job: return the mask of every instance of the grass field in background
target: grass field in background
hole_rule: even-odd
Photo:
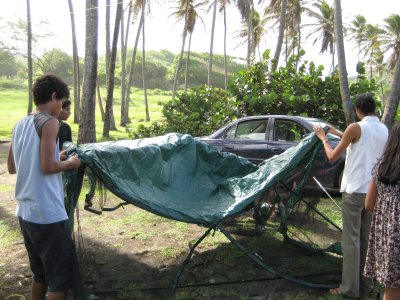
[[[12,129],[16,122],[22,118],[27,114],[28,104],[28,97],[27,90],[0,90],[0,102],[1,106],[0,125],[0,141],[7,141],[11,139]],[[172,93],[168,91],[152,90],[148,90],[148,98],[150,121],[149,123],[162,118],[162,106],[158,104],[168,102],[172,97]],[[132,99],[129,112],[132,123],[130,126],[134,128],[139,124],[145,121],[145,111],[144,98],[142,90],[134,89],[131,97]],[[125,128],[119,126],[120,118],[120,90],[115,88],[114,95],[114,113],[117,129],[117,131],[110,131],[110,140],[117,140],[129,138]],[[102,137],[103,127],[99,105],[96,102],[96,131],[97,141],[104,141],[104,138]],[[72,104],[72,112],[71,116],[67,122],[71,127],[74,142],[76,142],[78,135],[78,131],[79,125],[73,123],[73,114],[74,108]],[[101,91],[104,110],[105,108],[106,90]],[[70,95],[73,95],[72,90]]]

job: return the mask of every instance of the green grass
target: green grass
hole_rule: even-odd
[[[27,90],[0,90],[0,100],[2,107],[2,114],[0,120],[0,140],[11,140],[12,129],[16,122],[22,118],[27,114],[28,104],[28,97]],[[143,92],[137,88],[132,90],[131,102],[129,112],[129,116],[132,122],[129,126],[135,129],[140,123],[144,123],[146,118]],[[150,123],[163,117],[162,116],[162,106],[158,103],[164,103],[172,99],[171,92],[155,90],[148,90],[148,104],[150,119]],[[124,127],[119,126],[121,113],[120,100],[120,91],[117,87],[114,92],[114,104],[113,109],[117,131],[110,131],[110,136],[109,140],[115,140],[128,139],[129,136]],[[101,113],[98,103],[96,103],[96,136],[98,142],[106,140],[102,137],[103,129],[103,123],[101,119]],[[78,136],[79,125],[73,123],[74,108],[72,104],[72,113],[70,118],[67,122],[71,126],[74,143]],[[104,107],[105,109],[106,92],[103,88],[101,92]]]
[[[0,193],[5,192],[9,192],[14,190],[14,186],[12,185],[4,184],[0,184]]]
[[[5,248],[10,246],[22,238],[19,230],[15,229],[11,229],[9,225],[4,220],[0,220],[0,246],[1,248]]]

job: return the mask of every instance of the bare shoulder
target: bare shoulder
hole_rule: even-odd
[[[350,142],[355,143],[360,139],[361,133],[361,128],[359,124],[357,123],[351,123],[346,129],[344,133],[344,137],[346,137]]]

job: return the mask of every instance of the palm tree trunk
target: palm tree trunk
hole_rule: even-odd
[[[185,93],[187,91],[188,83],[188,72],[190,57],[190,51],[191,45],[192,33],[189,34],[189,39],[187,55],[185,71],[185,82],[184,89]]]
[[[211,33],[210,47],[209,56],[208,77],[208,84],[210,87],[211,83],[212,70],[213,58],[213,49],[214,35],[216,18],[217,0],[214,0],[213,9],[213,15]],[[191,39],[191,34],[190,37]]]
[[[79,122],[80,100],[80,77],[79,58],[77,45],[76,32],[74,13],[73,4],[72,5],[72,0],[68,0],[69,7],[70,13],[71,24],[72,34],[73,56],[73,75],[74,97],[74,123],[78,124]]]
[[[142,27],[142,73],[143,85],[144,99],[145,105],[146,121],[149,122],[150,120],[148,104],[147,91],[146,78],[145,65],[146,67],[145,60],[145,17],[144,17],[146,5],[146,0],[143,0],[142,9],[143,22]]]
[[[110,51],[111,53],[110,46],[110,4],[110,0],[106,0],[106,20],[105,25],[106,45],[106,82],[108,82],[109,78],[109,73],[110,55]]]
[[[30,4],[30,0],[26,0],[27,10],[27,49],[28,71],[28,110],[28,114],[32,112],[33,104],[33,96],[32,92],[33,80],[33,73],[32,52],[32,34],[31,17]]]
[[[281,3],[281,7],[280,22],[278,39],[276,48],[272,65],[271,71],[274,72],[277,68],[282,47],[285,32],[286,14],[287,0],[282,0]]]
[[[173,87],[172,99],[174,100],[176,95],[177,86],[178,78],[179,71],[183,55],[185,44],[187,33],[187,26],[188,14],[189,6],[187,3],[185,15],[184,28],[182,36],[182,45],[180,55],[177,66],[175,72]]]
[[[225,5],[223,9],[224,23],[224,82],[225,90],[227,90],[227,62],[226,45],[227,28],[226,21],[226,8]]]
[[[382,121],[389,129],[392,126],[398,109],[400,97],[400,56],[398,56],[396,66],[394,72],[391,90],[390,94],[385,107],[382,119]]]
[[[124,12],[122,13],[121,18],[121,114],[120,125],[122,126],[126,126],[126,122],[124,113],[125,109],[126,101],[126,64],[128,36],[130,24],[131,9],[131,1],[129,1],[129,8],[126,32],[126,34],[124,34]]]
[[[136,36],[134,48],[133,49],[131,63],[128,78],[127,88],[126,97],[126,102],[124,115],[125,115],[127,123],[128,124],[131,122],[129,118],[129,107],[131,100],[130,96],[131,92],[131,87],[133,84],[133,76],[135,61],[137,50],[138,43],[140,35],[141,30],[143,25],[143,14],[141,14],[141,18],[138,25],[138,28]]]
[[[342,21],[341,2],[340,0],[334,0],[335,21],[334,28],[336,40],[339,71],[339,76],[340,90],[342,101],[343,110],[345,115],[346,123],[349,124],[354,122],[354,113],[352,104],[350,98],[350,93],[347,75],[346,63],[344,46],[343,31]]]
[[[115,123],[111,125],[113,118],[113,102],[114,80],[115,70],[117,51],[117,45],[119,33],[119,29],[121,21],[123,0],[118,0],[115,20],[115,24],[113,37],[113,41],[111,50],[109,70],[109,79],[107,85],[107,96],[105,113],[105,117],[103,131],[103,137],[109,138],[109,131],[115,128]]]
[[[251,60],[252,47],[253,39],[253,25],[252,21],[253,13],[253,8],[251,4],[249,2],[249,6],[247,18],[248,31],[247,50],[247,68],[249,68]]]
[[[85,54],[84,73],[85,75],[83,85],[83,90],[81,107],[79,121],[80,119],[77,144],[79,144],[96,142],[95,117],[95,101],[97,77],[97,67],[98,55],[97,48],[98,26],[98,0],[86,0],[86,31]]]
[[[97,96],[100,110],[101,114],[101,119],[104,123],[105,118],[105,114],[103,106],[101,94],[100,89],[100,85],[99,87],[98,81],[96,85],[97,91]]]

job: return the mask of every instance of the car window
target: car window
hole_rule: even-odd
[[[244,140],[242,139],[251,140],[265,140],[267,124],[268,120],[254,120],[238,123],[236,127],[229,128],[226,133],[225,137],[228,139],[237,139]]]
[[[297,142],[303,139],[308,133],[308,131],[301,125],[295,122],[286,120],[277,120],[276,122],[275,120],[274,135],[274,140],[277,141],[286,141]]]

